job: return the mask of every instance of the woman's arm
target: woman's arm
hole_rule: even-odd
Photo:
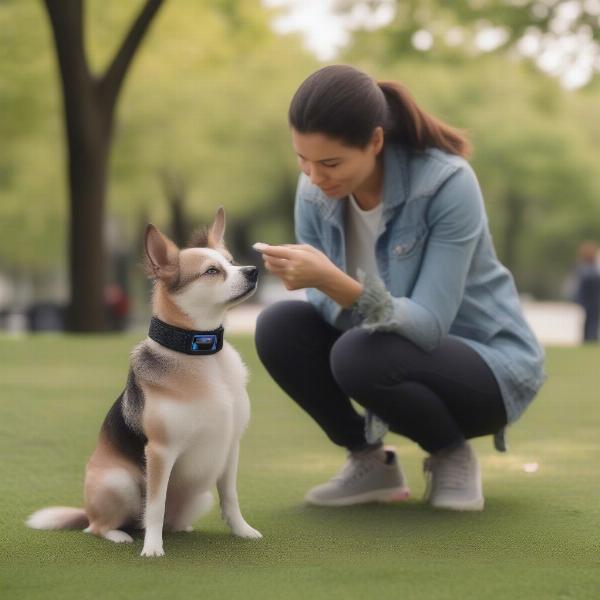
[[[294,218],[296,241],[300,244],[307,244],[319,250],[324,251],[321,228],[324,226],[316,207],[304,199],[305,191],[310,185],[305,175],[301,173],[298,183],[294,211]],[[334,324],[342,312],[342,307],[324,292],[316,288],[310,287],[306,289],[307,298],[330,323]]]
[[[396,298],[392,296],[378,276],[374,274],[360,274],[359,278],[365,287],[357,303],[357,310],[363,318],[363,326],[372,329],[398,332],[425,350],[431,350],[438,346],[447,334],[463,299],[466,279],[480,234],[485,224],[485,214],[481,192],[475,175],[469,166],[465,166],[450,177],[431,201],[428,217],[429,232],[425,252],[418,277],[411,296]]]
[[[322,284],[318,289],[343,308],[351,308],[364,291],[364,286],[360,283],[339,269],[337,269],[337,272],[327,281]]]

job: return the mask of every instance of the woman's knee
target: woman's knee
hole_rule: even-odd
[[[380,370],[377,365],[378,361],[376,357],[377,350],[373,345],[371,335],[367,330],[359,328],[353,328],[342,335],[333,346],[330,356],[330,366],[335,379],[338,384],[349,397],[360,398],[363,394],[368,394],[373,384],[378,378]]]
[[[358,327],[346,332],[339,338],[333,347],[330,357],[331,369],[338,384],[350,397],[360,400],[361,396],[370,396],[374,386],[381,385],[397,384],[405,380],[409,369],[408,365],[413,362],[412,358],[417,350],[414,344],[397,334],[388,332],[371,331]]]
[[[259,356],[270,353],[281,346],[282,336],[287,336],[294,325],[294,314],[303,309],[297,305],[306,303],[298,301],[281,301],[268,306],[259,314],[256,322],[255,335],[255,343]]]
[[[316,312],[313,306],[307,302],[295,300],[277,302],[265,308],[259,315],[257,319],[255,333],[255,344],[259,357],[265,364],[278,359],[286,359],[287,353],[294,350],[295,343],[300,332],[307,327],[308,322],[315,318]]]

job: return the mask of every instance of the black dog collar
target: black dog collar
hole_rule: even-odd
[[[221,350],[223,346],[224,329],[221,325],[218,329],[211,331],[196,331],[179,328],[168,324],[154,316],[151,321],[148,336],[158,343],[172,350],[190,355],[210,355],[215,354]]]

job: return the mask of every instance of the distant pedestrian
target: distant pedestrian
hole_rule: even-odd
[[[598,245],[591,241],[583,241],[578,248],[578,260],[575,268],[576,282],[576,302],[583,308],[585,315],[583,331],[583,342],[598,342],[599,338],[600,294],[600,265],[598,259]]]
[[[128,325],[129,307],[129,298],[125,291],[119,284],[111,283],[106,286],[104,290],[104,301],[108,325],[110,331],[124,331]]]

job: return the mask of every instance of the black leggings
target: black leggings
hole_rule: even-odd
[[[351,398],[389,424],[391,431],[409,438],[431,453],[458,445],[466,439],[496,433],[506,424],[506,415],[499,387],[491,370],[477,352],[455,338],[446,338],[439,347],[430,352],[423,351],[397,333],[369,332],[359,327],[342,332],[325,322],[310,303],[301,301],[283,301],[269,306],[258,317],[255,338],[257,352],[266,369],[283,390],[315,420],[334,443],[353,451],[368,447],[364,429],[364,417],[356,411],[349,399]]]

